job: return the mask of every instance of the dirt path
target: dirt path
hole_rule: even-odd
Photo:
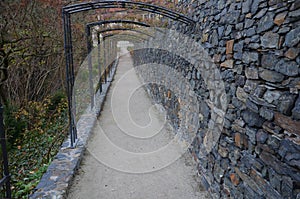
[[[79,170],[69,191],[68,199],[170,199],[186,199],[209,198],[206,192],[202,191],[195,177],[196,173],[195,165],[189,153],[185,153],[178,160],[176,156],[181,153],[173,149],[166,152],[164,146],[171,142],[173,137],[171,130],[165,122],[164,114],[152,105],[148,96],[142,87],[136,75],[132,69],[132,61],[130,55],[126,54],[120,58],[119,65],[113,82],[109,92],[103,109],[88,144],[88,148]],[[127,52],[124,47],[123,52]]]

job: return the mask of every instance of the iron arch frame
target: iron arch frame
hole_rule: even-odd
[[[139,36],[140,35],[125,33],[111,33],[113,34],[108,34],[104,36],[103,37],[104,40],[109,38],[114,37],[118,38],[123,39],[122,37],[129,37],[136,39],[140,41],[144,41],[147,39]],[[127,38],[123,38],[125,39]]]
[[[99,1],[80,3],[72,5],[66,6],[62,9],[64,13],[73,14],[79,12],[98,9],[111,8],[124,8],[133,9],[150,12],[152,13],[161,15],[174,20],[177,21],[190,25],[191,24],[195,24],[195,22],[191,19],[182,14],[163,7],[150,4],[141,2],[124,1],[116,0],[110,0],[106,1]]]
[[[64,29],[64,47],[66,63],[66,85],[68,98],[69,110],[69,121],[70,143],[70,147],[73,148],[74,144],[77,140],[77,131],[75,121],[75,116],[73,115],[73,111],[72,104],[74,103],[72,94],[75,80],[74,66],[73,59],[72,37],[71,20],[71,15],[77,13],[92,10],[102,9],[109,8],[123,8],[139,10],[161,15],[168,18],[182,23],[192,27],[196,24],[193,20],[180,13],[170,10],[166,8],[146,3],[138,2],[114,0],[108,0],[106,1],[97,1],[87,2],[70,5],[63,7],[62,12],[63,23]]]
[[[93,98],[94,92],[93,85],[92,78],[93,80],[92,73],[92,59],[90,55],[92,51],[92,49],[91,28],[97,26],[101,26],[107,24],[129,24],[136,25],[142,27],[150,27],[150,25],[141,22],[126,20],[109,20],[105,21],[100,21],[92,22],[87,24],[85,29],[86,29],[87,46],[88,56],[89,77],[89,87],[91,99],[91,106],[93,109],[94,105],[94,96]],[[140,30],[133,29],[129,28],[108,28],[110,29],[106,29],[99,31],[97,31],[98,53],[98,61],[99,79],[99,84],[100,94],[102,91],[102,76],[100,58],[100,53],[101,49],[100,44],[100,34],[105,32],[112,31],[120,30],[125,31],[134,31],[140,34],[143,34],[148,36],[151,37],[152,35],[146,33]],[[104,75],[105,79],[105,84],[106,82],[106,74]],[[76,106],[75,104],[74,102],[74,106]]]

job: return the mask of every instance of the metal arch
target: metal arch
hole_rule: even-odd
[[[153,35],[147,33],[142,31],[142,30],[135,29],[125,28],[113,28],[115,29],[111,28],[113,29],[106,29],[99,31],[97,31],[97,34],[105,33],[105,32],[120,31],[126,31],[135,32],[141,34],[146,35],[150,37],[153,37]]]
[[[93,83],[92,78],[93,80],[92,69],[92,58],[90,54],[92,51],[91,31],[90,28],[92,26],[87,25],[86,28],[87,46],[88,54],[88,58],[89,78],[89,88],[91,99],[91,108],[93,108],[95,103],[94,94]],[[127,28],[119,28],[111,29],[113,28],[109,29],[108,29],[97,32],[98,48],[98,56],[100,56],[100,34],[105,32],[121,30],[124,30],[139,33],[137,34],[142,34],[149,37],[153,37],[154,36],[139,30]],[[102,91],[102,76],[100,75],[99,84],[100,94]],[[100,63],[100,59],[98,57],[98,66],[99,74],[102,74],[101,73],[102,68]],[[106,82],[106,73],[105,75],[105,84]],[[106,36],[102,38],[105,40]],[[101,20],[100,24],[102,22]],[[94,23],[97,24],[99,23]]]
[[[136,39],[142,40],[146,40],[146,38],[141,37],[135,34],[122,33],[118,33],[116,34],[108,34],[104,36],[103,37],[104,40],[110,37],[117,36],[115,37],[120,36],[120,37],[127,36],[132,37]]]
[[[106,8],[127,8],[140,10],[162,15],[171,19],[182,22],[183,23],[191,25],[191,24],[195,24],[195,21],[191,19],[180,13],[167,9],[163,7],[141,2],[124,1],[116,0],[110,0],[106,1],[97,1],[81,3],[76,4],[63,7],[63,11],[64,13],[71,14],[84,11],[99,9]]]
[[[100,21],[88,23],[86,26],[90,27],[100,25],[98,26],[111,23],[118,23],[133,24],[146,27],[150,27],[150,25],[142,22],[127,20],[107,20],[103,21]]]
[[[91,108],[93,108],[95,103],[94,100],[94,92],[92,78],[93,80],[92,69],[92,59],[90,54],[92,51],[91,31],[91,27],[99,25],[114,23],[121,23],[132,24],[141,26],[146,27],[150,27],[149,25],[141,22],[132,21],[128,20],[110,20],[106,21],[100,21],[88,23],[86,26],[87,49],[88,53],[88,58],[89,78],[89,86],[91,101]],[[120,29],[114,28],[116,29],[112,29],[101,31],[103,32],[107,31],[120,30],[134,31],[148,36],[153,38],[153,36],[142,31],[128,28],[118,28]],[[102,92],[101,67],[100,61],[98,61],[98,67],[100,79],[99,82],[100,93]],[[97,35],[98,45],[98,54],[100,57],[100,34],[98,31]],[[106,78],[105,81],[106,83]]]

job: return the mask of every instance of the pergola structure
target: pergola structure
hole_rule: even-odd
[[[73,90],[75,79],[74,72],[73,53],[71,29],[71,15],[77,13],[92,10],[111,8],[125,8],[129,9],[145,11],[151,13],[158,14],[164,17],[180,22],[189,26],[194,26],[195,22],[191,19],[180,13],[170,10],[166,8],[146,3],[127,1],[110,0],[106,1],[96,1],[80,3],[67,6],[64,7],[62,11],[63,12],[64,32],[64,44],[66,63],[66,68],[67,90],[69,109],[69,129],[71,142],[70,144],[72,148],[77,139],[77,131],[75,121],[75,117],[72,111],[73,109]]]

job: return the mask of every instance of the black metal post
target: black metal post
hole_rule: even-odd
[[[103,44],[104,48],[103,46],[104,57],[103,55],[104,61],[104,80],[106,84],[107,82],[107,76],[106,72],[107,66],[106,67],[107,63],[107,60],[106,53],[107,55],[106,50],[106,45],[107,47],[106,42],[107,41],[103,40]]]
[[[70,145],[73,149],[75,142],[77,138],[77,136],[75,124],[75,114],[76,110],[75,105],[75,101],[73,101],[74,96],[73,95],[73,89],[75,77],[74,76],[73,58],[72,45],[72,39],[71,30],[70,25],[71,27],[70,15],[67,13],[63,11],[63,15],[64,33],[64,47],[66,63],[66,81],[68,100],[68,104],[69,124],[70,141]]]
[[[5,186],[6,196],[4,197],[8,198],[11,198],[11,192],[10,179],[8,163],[8,157],[7,150],[5,133],[3,119],[3,107],[1,101],[0,102],[0,132],[1,146],[3,162],[3,172],[4,176],[0,181],[0,186],[6,185]]]
[[[91,110],[94,106],[94,97],[93,80],[93,76],[92,71],[93,73],[92,66],[92,46],[91,31],[89,26],[86,26],[86,34],[87,42],[88,58],[88,62],[89,78],[89,86],[91,102]]]
[[[101,94],[102,92],[102,84],[101,69],[101,54],[100,39],[100,34],[97,34],[98,48],[98,62],[99,78],[99,88]]]

